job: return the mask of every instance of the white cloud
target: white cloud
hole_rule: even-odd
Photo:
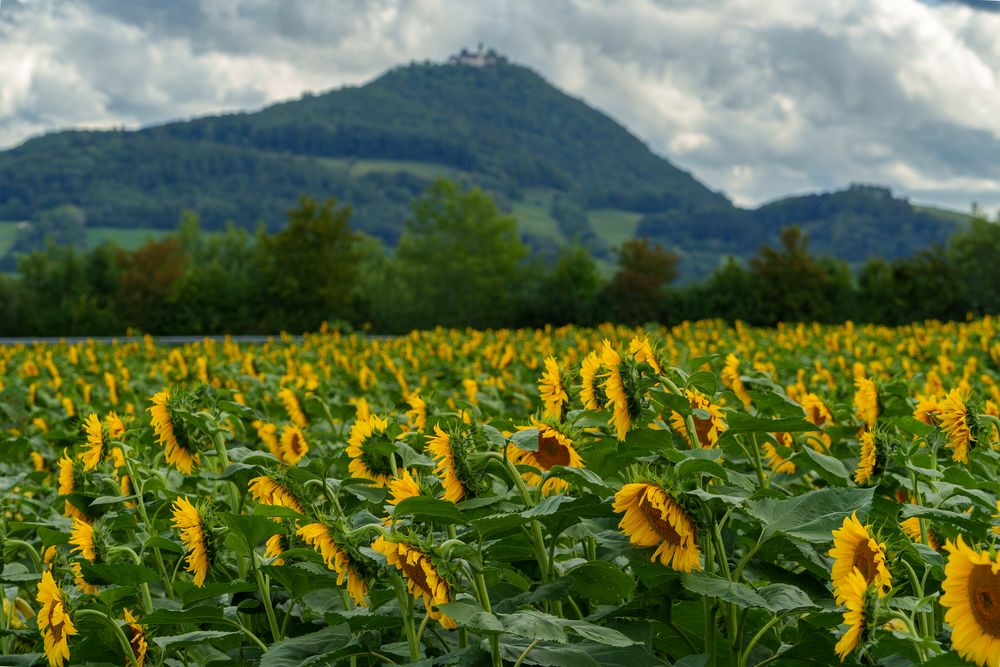
[[[71,126],[137,126],[176,118],[259,106],[311,91],[364,82],[391,66],[412,60],[440,60],[456,49],[483,41],[540,72],[558,86],[615,117],[657,150],[740,203],[753,204],[792,192],[841,187],[852,181],[885,183],[914,199],[965,208],[972,199],[991,207],[1000,206],[1000,165],[994,163],[1000,141],[1000,13],[973,9],[973,2],[920,3],[915,0],[771,0],[666,1],[642,0],[554,0],[545,3],[501,2],[456,3],[445,0],[286,0],[173,0],[148,4],[126,0],[4,0],[0,13],[0,146],[11,146],[38,132]]]

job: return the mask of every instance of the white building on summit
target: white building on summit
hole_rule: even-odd
[[[506,58],[497,53],[494,49],[484,50],[484,44],[479,42],[477,52],[471,52],[464,48],[457,54],[449,57],[448,63],[455,65],[465,65],[477,67],[483,67],[500,63],[506,62]]]

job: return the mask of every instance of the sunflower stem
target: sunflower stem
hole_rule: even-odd
[[[214,432],[212,437],[215,449],[223,468],[220,472],[224,472],[230,466],[230,461],[225,443],[224,431],[220,429]],[[230,480],[230,483],[226,486],[231,511],[238,514],[240,511],[239,492],[234,481]]]
[[[467,648],[467,633],[465,627],[460,627],[458,630],[458,634],[459,648]],[[449,537],[449,541],[457,539],[457,532],[454,524],[449,524],[447,527],[447,533]],[[479,544],[480,556],[482,551],[482,541],[480,540]]]
[[[416,635],[413,620],[413,613],[412,600],[410,600],[403,583],[399,575],[393,573],[392,578],[393,584],[404,622],[404,629],[406,633],[410,656],[411,661],[415,662],[419,660],[419,647],[416,641]]]
[[[543,581],[548,581],[549,565],[540,523],[535,518],[531,522],[532,539],[536,553]],[[506,468],[516,484],[523,501],[528,509],[534,506],[530,493],[520,474],[516,469],[510,459],[503,455],[503,461]]]
[[[714,598],[703,596],[704,634],[705,650],[707,654],[706,667],[715,667],[716,663],[715,611]],[[708,574],[713,574],[715,557],[713,543],[710,532],[705,542],[705,569]]]
[[[267,579],[260,570],[257,561],[257,553],[250,547],[250,566],[252,571],[259,591],[264,602],[265,611],[271,631],[274,642],[281,641],[281,632],[278,626],[270,594],[270,587],[266,579]]]
[[[763,472],[763,468],[759,445],[756,437],[756,433],[750,433],[749,435],[751,446],[751,453],[754,469],[761,489],[767,489],[769,486],[769,482]]]
[[[24,541],[10,538],[4,540],[4,544],[20,548],[27,552],[34,566],[37,573],[41,573],[43,569],[43,565],[42,560],[37,551],[32,545]]]
[[[759,641],[766,635],[769,630],[784,617],[779,614],[776,615],[761,627],[750,640],[745,648],[739,658],[739,667],[744,667],[747,663],[750,657],[752,650]]]
[[[142,562],[139,556],[128,546],[111,547],[108,551],[109,555],[120,553],[126,553],[131,556],[134,564],[141,566]],[[146,613],[152,613],[153,609],[153,604],[149,588],[148,582],[143,582],[141,586],[143,597],[144,605]]]
[[[151,538],[154,534],[145,506],[144,499],[144,481],[140,478],[136,477],[133,465],[131,459],[126,455],[125,460],[129,473],[130,482],[136,494],[136,507],[142,519],[146,531]],[[169,599],[173,599],[173,591],[170,577],[167,572],[159,547],[153,546],[154,561],[158,568],[163,581],[166,595]]]
[[[723,574],[726,579],[732,581],[731,573],[728,560],[728,556],[718,523],[714,522],[714,517],[709,517],[712,528],[712,536],[714,540],[719,563]],[[738,632],[737,611],[735,604],[729,603],[724,605],[727,612],[728,637],[731,645],[731,662],[739,659],[739,647],[737,641]]]
[[[480,604],[487,613],[492,613],[492,609],[484,575],[480,572],[474,576],[475,585]],[[499,634],[490,632],[489,639],[493,667],[501,667],[502,663],[499,646]]]
[[[105,613],[94,609],[80,609],[73,614],[78,618],[92,617],[102,621],[112,629],[123,649],[131,667],[138,667],[138,663],[130,642],[117,622],[112,619]]]

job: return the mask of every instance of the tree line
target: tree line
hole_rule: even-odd
[[[108,242],[88,251],[56,244],[20,257],[16,274],[0,276],[0,335],[118,335],[130,329],[157,334],[264,333],[315,331],[322,323],[389,334],[436,326],[481,328],[653,321],[671,324],[693,319],[720,318],[761,325],[792,321],[903,323],[928,319],[958,319],[1000,311],[1000,225],[977,217],[948,241],[912,256],[892,260],[870,259],[855,273],[845,262],[810,253],[807,236],[795,225],[783,228],[780,244],[763,246],[746,263],[728,259],[703,282],[676,286],[678,255],[645,239],[632,239],[615,250],[613,270],[607,271],[581,244],[562,248],[555,260],[530,256],[514,218],[503,214],[488,194],[439,178],[415,202],[397,247],[392,252],[350,228],[351,210],[330,199],[322,203],[303,196],[281,231],[251,233],[232,225],[222,233],[201,232],[196,214],[185,214],[175,234],[128,251]]]

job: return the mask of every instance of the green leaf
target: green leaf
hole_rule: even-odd
[[[691,458],[680,462],[675,468],[675,473],[678,479],[690,479],[695,477],[700,474],[706,474],[721,479],[726,480],[728,477],[726,469],[716,460],[695,459]]]
[[[153,570],[147,567],[130,563],[106,564],[93,564],[83,559],[80,563],[84,579],[89,583],[96,585],[106,585],[137,586],[143,583],[156,582],[160,576]]]
[[[207,605],[182,610],[164,609],[158,609],[143,617],[142,621],[143,625],[153,626],[166,625],[190,625],[221,623],[226,621],[222,609],[216,605]]]
[[[455,504],[441,499],[424,496],[413,496],[403,500],[396,505],[392,513],[393,518],[401,518],[408,515],[428,521],[442,523],[448,525],[469,523],[462,511],[457,508]]]
[[[601,560],[595,560],[586,562],[574,567],[568,571],[566,576],[571,579],[573,592],[597,604],[614,604],[630,598],[635,590],[635,583],[631,576],[621,568],[607,561]]]
[[[178,635],[155,637],[152,640],[166,653],[176,648],[189,646],[201,643],[211,642],[218,639],[229,637],[240,634],[237,632],[206,630],[200,630]]]
[[[461,626],[479,633],[499,633],[504,631],[504,626],[495,615],[482,609],[479,604],[467,599],[437,605],[445,614],[453,619]]]
[[[128,496],[101,496],[96,498],[90,502],[90,507],[95,507],[104,505],[121,503],[122,502],[135,499],[135,495],[130,495]]]
[[[832,540],[831,531],[841,526],[844,518],[871,505],[875,488],[860,489],[852,488],[825,488],[787,499],[765,499],[748,501],[746,508],[763,524],[761,539],[765,539],[776,534],[784,534],[807,542],[824,543]]]
[[[793,457],[795,462],[818,473],[828,483],[838,486],[847,486],[851,477],[850,473],[839,459],[815,451],[810,446],[805,446]],[[808,459],[808,461],[801,460]]]
[[[758,607],[768,608],[768,601],[748,586],[741,583],[734,583],[717,575],[704,572],[693,572],[685,574],[682,578],[682,585],[689,591],[698,595],[720,599],[736,605],[741,608]]]
[[[538,447],[539,429],[535,428],[530,428],[514,432],[510,438],[511,442],[524,451],[538,452]]]
[[[756,591],[767,603],[766,608],[775,613],[808,609],[819,608],[805,592],[798,587],[787,584],[776,583],[761,588]]]
[[[184,548],[179,544],[159,535],[155,535],[147,539],[144,545],[144,549],[154,549],[154,548],[180,554],[184,554]]]
[[[257,546],[272,535],[282,532],[281,526],[270,519],[259,515],[238,515],[226,511],[222,516],[223,520],[232,531],[240,536],[251,549]]]
[[[903,519],[914,517],[922,517],[941,522],[949,523],[965,530],[974,532],[982,529],[981,524],[973,519],[968,515],[956,512],[934,508],[930,508],[912,504],[903,504],[900,516]]]
[[[564,620],[535,610],[526,610],[508,614],[500,614],[499,617],[506,633],[532,640],[566,643],[567,639],[562,627]]]
[[[620,647],[624,647],[639,643],[631,639],[622,633],[610,628],[593,624],[578,620],[566,620],[564,625],[585,639],[609,646]]]
[[[688,378],[686,386],[695,388],[707,396],[711,397],[716,393],[718,386],[718,380],[714,373],[704,370],[695,372]]]
[[[261,656],[259,667],[299,667],[305,665],[333,664],[337,655],[345,655],[357,651],[358,640],[352,637],[346,624],[324,628],[318,631],[276,642]]]

